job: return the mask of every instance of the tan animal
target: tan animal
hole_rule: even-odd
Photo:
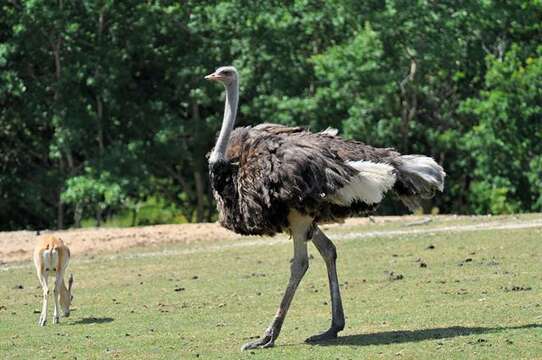
[[[49,295],[49,289],[48,282],[49,276],[55,276],[54,295],[55,304],[54,309],[54,318],[53,323],[59,323],[59,302],[65,317],[70,316],[70,306],[73,299],[72,291],[73,279],[73,275],[70,275],[67,289],[64,280],[64,274],[69,263],[70,257],[70,251],[60,238],[49,235],[39,237],[39,241],[34,250],[34,262],[36,269],[43,291],[43,302],[42,309],[38,324],[43,327],[46,323],[47,317],[47,307]]]

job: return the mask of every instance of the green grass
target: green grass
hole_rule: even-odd
[[[297,293],[275,348],[241,353],[238,348],[252,337],[261,334],[274,314],[288,278],[292,245],[285,241],[269,245],[266,239],[244,247],[246,240],[219,243],[225,249],[217,249],[215,244],[173,245],[151,249],[139,248],[114,256],[99,256],[74,259],[70,267],[75,277],[75,308],[70,318],[61,318],[61,324],[53,326],[50,306],[49,323],[44,329],[37,326],[41,297],[33,269],[25,265],[0,271],[0,359],[109,359],[189,359],[193,358],[256,359],[380,359],[529,359],[542,357],[542,227],[525,229],[426,233],[341,240],[336,242],[339,254],[338,265],[347,324],[338,341],[320,345],[303,344],[305,338],[327,328],[330,316],[327,282],[324,265],[313,246],[308,246],[314,259]],[[450,222],[436,223],[409,228],[392,223],[390,229],[411,230],[438,228]],[[348,229],[360,232],[386,229],[382,224]],[[455,225],[478,223],[487,219],[472,218],[456,221]],[[333,227],[329,232],[331,238],[347,230]],[[403,280],[390,280],[389,272],[403,274]],[[524,217],[519,220],[542,220],[539,215]],[[22,284],[24,289],[13,289]]]

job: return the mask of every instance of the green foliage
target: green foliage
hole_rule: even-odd
[[[539,211],[542,189],[540,185],[542,142],[542,46],[534,57],[522,58],[519,47],[514,45],[502,60],[491,56],[488,59],[488,70],[484,87],[479,98],[465,100],[464,111],[477,117],[478,122],[466,136],[466,146],[475,160],[473,178],[475,182],[471,193],[473,210],[480,213],[490,210],[495,213],[518,211]]]
[[[530,170],[528,174],[527,174],[530,185],[530,189],[533,195],[533,205],[532,207],[533,211],[542,211],[542,157],[540,155],[533,158],[530,163]]]
[[[519,204],[509,201],[510,183],[505,179],[499,178],[497,179],[493,179],[493,184],[481,181],[476,181],[471,184],[470,205],[476,213],[484,214],[488,213],[495,214],[507,214],[515,212],[519,209]]]
[[[536,1],[428,2],[335,0],[327,2],[296,0],[287,4],[274,2],[214,1],[157,2],[93,0],[81,2],[13,1],[0,3],[0,229],[78,226],[82,217],[109,217],[139,208],[150,196],[163,199],[165,208],[176,208],[187,221],[209,221],[215,218],[214,204],[209,193],[205,155],[211,148],[222,117],[221,88],[204,81],[202,77],[221,64],[238,65],[242,77],[239,125],[269,122],[308,126],[314,131],[336,126],[344,135],[377,146],[392,146],[405,153],[430,154],[448,170],[446,192],[430,203],[444,213],[541,211],[540,172],[540,49],[542,4]],[[381,213],[400,213],[406,210],[386,202]]]
[[[180,224],[188,222],[182,215],[182,211],[170,202],[162,198],[151,197],[143,201],[132,204],[128,203],[123,203],[123,209],[117,211],[113,213],[100,224],[104,227],[122,227],[139,226],[161,224]],[[93,227],[99,225],[94,217],[88,216],[81,221],[81,227]]]
[[[79,213],[78,217],[85,216],[85,210],[91,209],[98,213],[98,222],[101,221],[101,213],[108,208],[117,206],[121,204],[126,195],[123,192],[121,187],[118,182],[114,180],[109,172],[103,171],[98,174],[87,168],[84,175],[72,177],[66,181],[66,190],[62,193],[61,197],[64,203],[74,205]],[[80,218],[76,221],[79,225]]]
[[[328,125],[344,128],[346,136],[357,138],[362,134],[367,138],[380,140],[383,136],[378,136],[379,130],[388,123],[393,116],[389,111],[389,103],[392,88],[387,85],[392,80],[385,70],[385,66],[383,62],[383,45],[378,35],[367,22],[364,28],[345,44],[332,47],[322,54],[314,56],[313,60],[317,78],[326,82],[318,87],[315,96],[318,108],[329,110],[328,114],[323,114],[319,127],[324,127],[328,121]],[[328,119],[334,118],[338,120],[330,123]],[[342,118],[336,114],[343,114]]]

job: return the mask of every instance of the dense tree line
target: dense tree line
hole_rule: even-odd
[[[336,126],[343,135],[377,146],[393,146],[402,152],[431,154],[448,172],[446,192],[431,203],[442,212],[470,213],[542,211],[542,2],[535,0],[509,1],[361,1],[345,0],[323,1],[215,1],[11,0],[0,3],[0,229],[78,226],[82,218],[93,217],[99,222],[117,212],[131,210],[135,216],[140,205],[149,198],[158,198],[163,206],[173,206],[188,221],[212,220],[216,212],[208,188],[206,154],[210,149],[220,124],[222,107],[220,89],[202,78],[219,65],[234,64],[241,70],[240,125],[273,122],[319,129]],[[383,205],[381,213],[399,213],[405,210]]]

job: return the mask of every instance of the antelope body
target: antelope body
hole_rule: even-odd
[[[70,249],[58,238],[50,235],[48,236],[41,236],[34,250],[34,262],[39,280],[43,290],[43,302],[41,314],[38,322],[40,326],[46,325],[48,300],[50,291],[48,282],[50,276],[54,278],[54,316],[53,323],[59,323],[59,303],[62,308],[63,313],[66,318],[70,315],[70,307],[73,297],[71,293],[73,282],[73,276],[70,275],[67,288],[64,281],[64,274],[69,263],[70,257]]]

